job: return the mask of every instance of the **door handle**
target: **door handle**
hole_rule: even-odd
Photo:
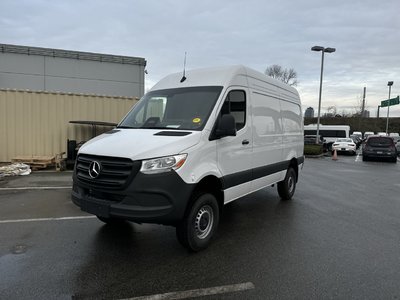
[[[246,139],[242,141],[242,145],[248,145],[250,143],[249,140]]]

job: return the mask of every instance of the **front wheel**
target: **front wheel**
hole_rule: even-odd
[[[218,226],[219,220],[219,207],[215,196],[209,193],[200,193],[195,196],[191,207],[182,222],[177,225],[176,232],[178,240],[183,246],[192,251],[197,252],[206,248],[207,248]]]
[[[293,197],[296,187],[296,182],[297,178],[296,173],[294,169],[290,167],[287,171],[286,175],[284,180],[278,183],[278,193],[282,200],[289,200]]]

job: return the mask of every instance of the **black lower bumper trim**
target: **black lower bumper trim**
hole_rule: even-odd
[[[84,211],[102,217],[110,218],[108,217],[120,218],[135,222],[142,223],[175,224],[183,218],[187,204],[194,188],[194,185],[185,183],[176,172],[173,171],[166,173],[146,175],[139,172],[129,186],[123,190],[118,191],[94,188],[86,185],[78,180],[74,174],[74,187],[72,193],[72,201]]]

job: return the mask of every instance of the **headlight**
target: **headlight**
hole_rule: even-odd
[[[166,172],[179,169],[184,163],[186,161],[187,155],[188,154],[179,154],[181,155],[168,156],[166,157],[156,158],[148,160],[144,160],[142,161],[142,165],[140,171],[143,173],[148,174],[152,174]]]

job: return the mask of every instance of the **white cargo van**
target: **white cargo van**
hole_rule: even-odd
[[[304,161],[303,123],[301,105],[298,93],[294,88],[243,66],[228,67],[187,71],[184,77],[180,74],[169,75],[156,84],[131,110],[116,128],[89,141],[80,148],[74,169],[72,199],[82,210],[95,215],[101,220],[109,224],[116,224],[123,219],[139,223],[155,223],[175,226],[178,240],[190,250],[197,251],[207,247],[217,228],[221,211],[224,205],[247,194],[277,183],[278,193],[283,200],[291,199],[294,193],[300,170]]]

